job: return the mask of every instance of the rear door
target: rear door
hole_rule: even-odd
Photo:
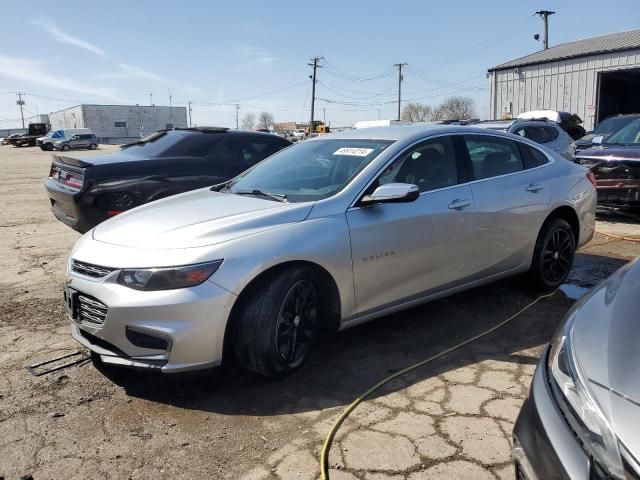
[[[364,193],[370,193],[379,185],[386,183],[406,183],[418,185],[421,192],[418,199],[410,203],[392,203],[367,206],[354,206],[347,211],[346,215],[350,231],[355,290],[358,313],[363,316],[372,311],[404,302],[463,283],[474,274],[474,208],[471,188],[466,182],[467,174],[459,138],[455,136],[441,136],[420,143],[408,149],[397,157]]]
[[[479,276],[484,277],[510,270],[521,265],[537,235],[547,210],[550,198],[550,190],[547,184],[547,170],[544,165],[549,161],[546,155],[539,150],[524,143],[497,136],[475,134],[463,136],[469,157],[474,180],[471,184],[476,212],[476,231],[474,241],[477,257]]]

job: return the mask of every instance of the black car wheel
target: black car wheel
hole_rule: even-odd
[[[570,225],[563,219],[555,218],[546,222],[540,232],[536,244],[530,272],[530,276],[537,287],[548,290],[559,287],[566,279],[572,267],[576,245],[573,231]]]
[[[94,150],[97,149],[97,144],[93,143],[91,144],[90,144],[89,148],[90,150]]]
[[[70,149],[69,145],[62,145],[61,150],[64,151],[69,151]]]
[[[245,368],[265,376],[274,377],[292,371],[302,364],[315,338],[318,318],[318,297],[315,277],[312,271],[303,267],[295,267],[264,278],[252,287],[240,307],[233,329],[235,353],[239,361]]]

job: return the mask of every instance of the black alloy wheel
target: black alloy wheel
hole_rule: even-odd
[[[572,266],[574,249],[572,234],[563,229],[555,229],[548,237],[542,251],[543,272],[547,280],[551,283],[555,283],[564,280],[568,274]]]
[[[309,280],[300,280],[291,286],[282,303],[278,317],[276,331],[276,349],[281,359],[289,365],[298,365],[304,359],[313,339],[316,326],[317,308],[317,296],[314,285]]]

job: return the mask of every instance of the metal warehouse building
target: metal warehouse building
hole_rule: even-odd
[[[51,129],[90,128],[98,138],[101,143],[111,143],[116,144],[129,142],[140,137],[161,129],[177,127],[187,127],[187,113],[185,107],[161,106],[99,105],[91,105],[83,104],[48,114]]]
[[[601,120],[613,114],[640,112],[640,30],[632,30],[565,43],[491,68],[488,72],[490,83],[490,117],[494,119],[515,117],[522,112],[547,109],[575,113],[583,119],[585,128],[588,132]]]

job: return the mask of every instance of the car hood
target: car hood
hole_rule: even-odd
[[[170,249],[181,248],[196,248],[220,243],[304,220],[312,209],[314,203],[284,203],[253,197],[215,192],[205,188],[170,197],[146,204],[121,214],[95,227],[91,235],[96,241],[136,248]]]
[[[582,151],[577,154],[580,158],[599,160],[603,161],[616,160],[636,160],[640,161],[640,145],[638,146],[603,146],[593,147]]]
[[[637,318],[640,307],[640,259],[622,268],[594,290],[577,311],[573,331],[574,348],[579,365],[590,382],[590,386],[603,410],[611,422],[616,432],[623,441],[636,455],[640,455],[640,437],[637,433],[638,423],[640,416],[640,376],[637,369],[640,364],[640,350],[637,345],[640,334],[640,323]]]

